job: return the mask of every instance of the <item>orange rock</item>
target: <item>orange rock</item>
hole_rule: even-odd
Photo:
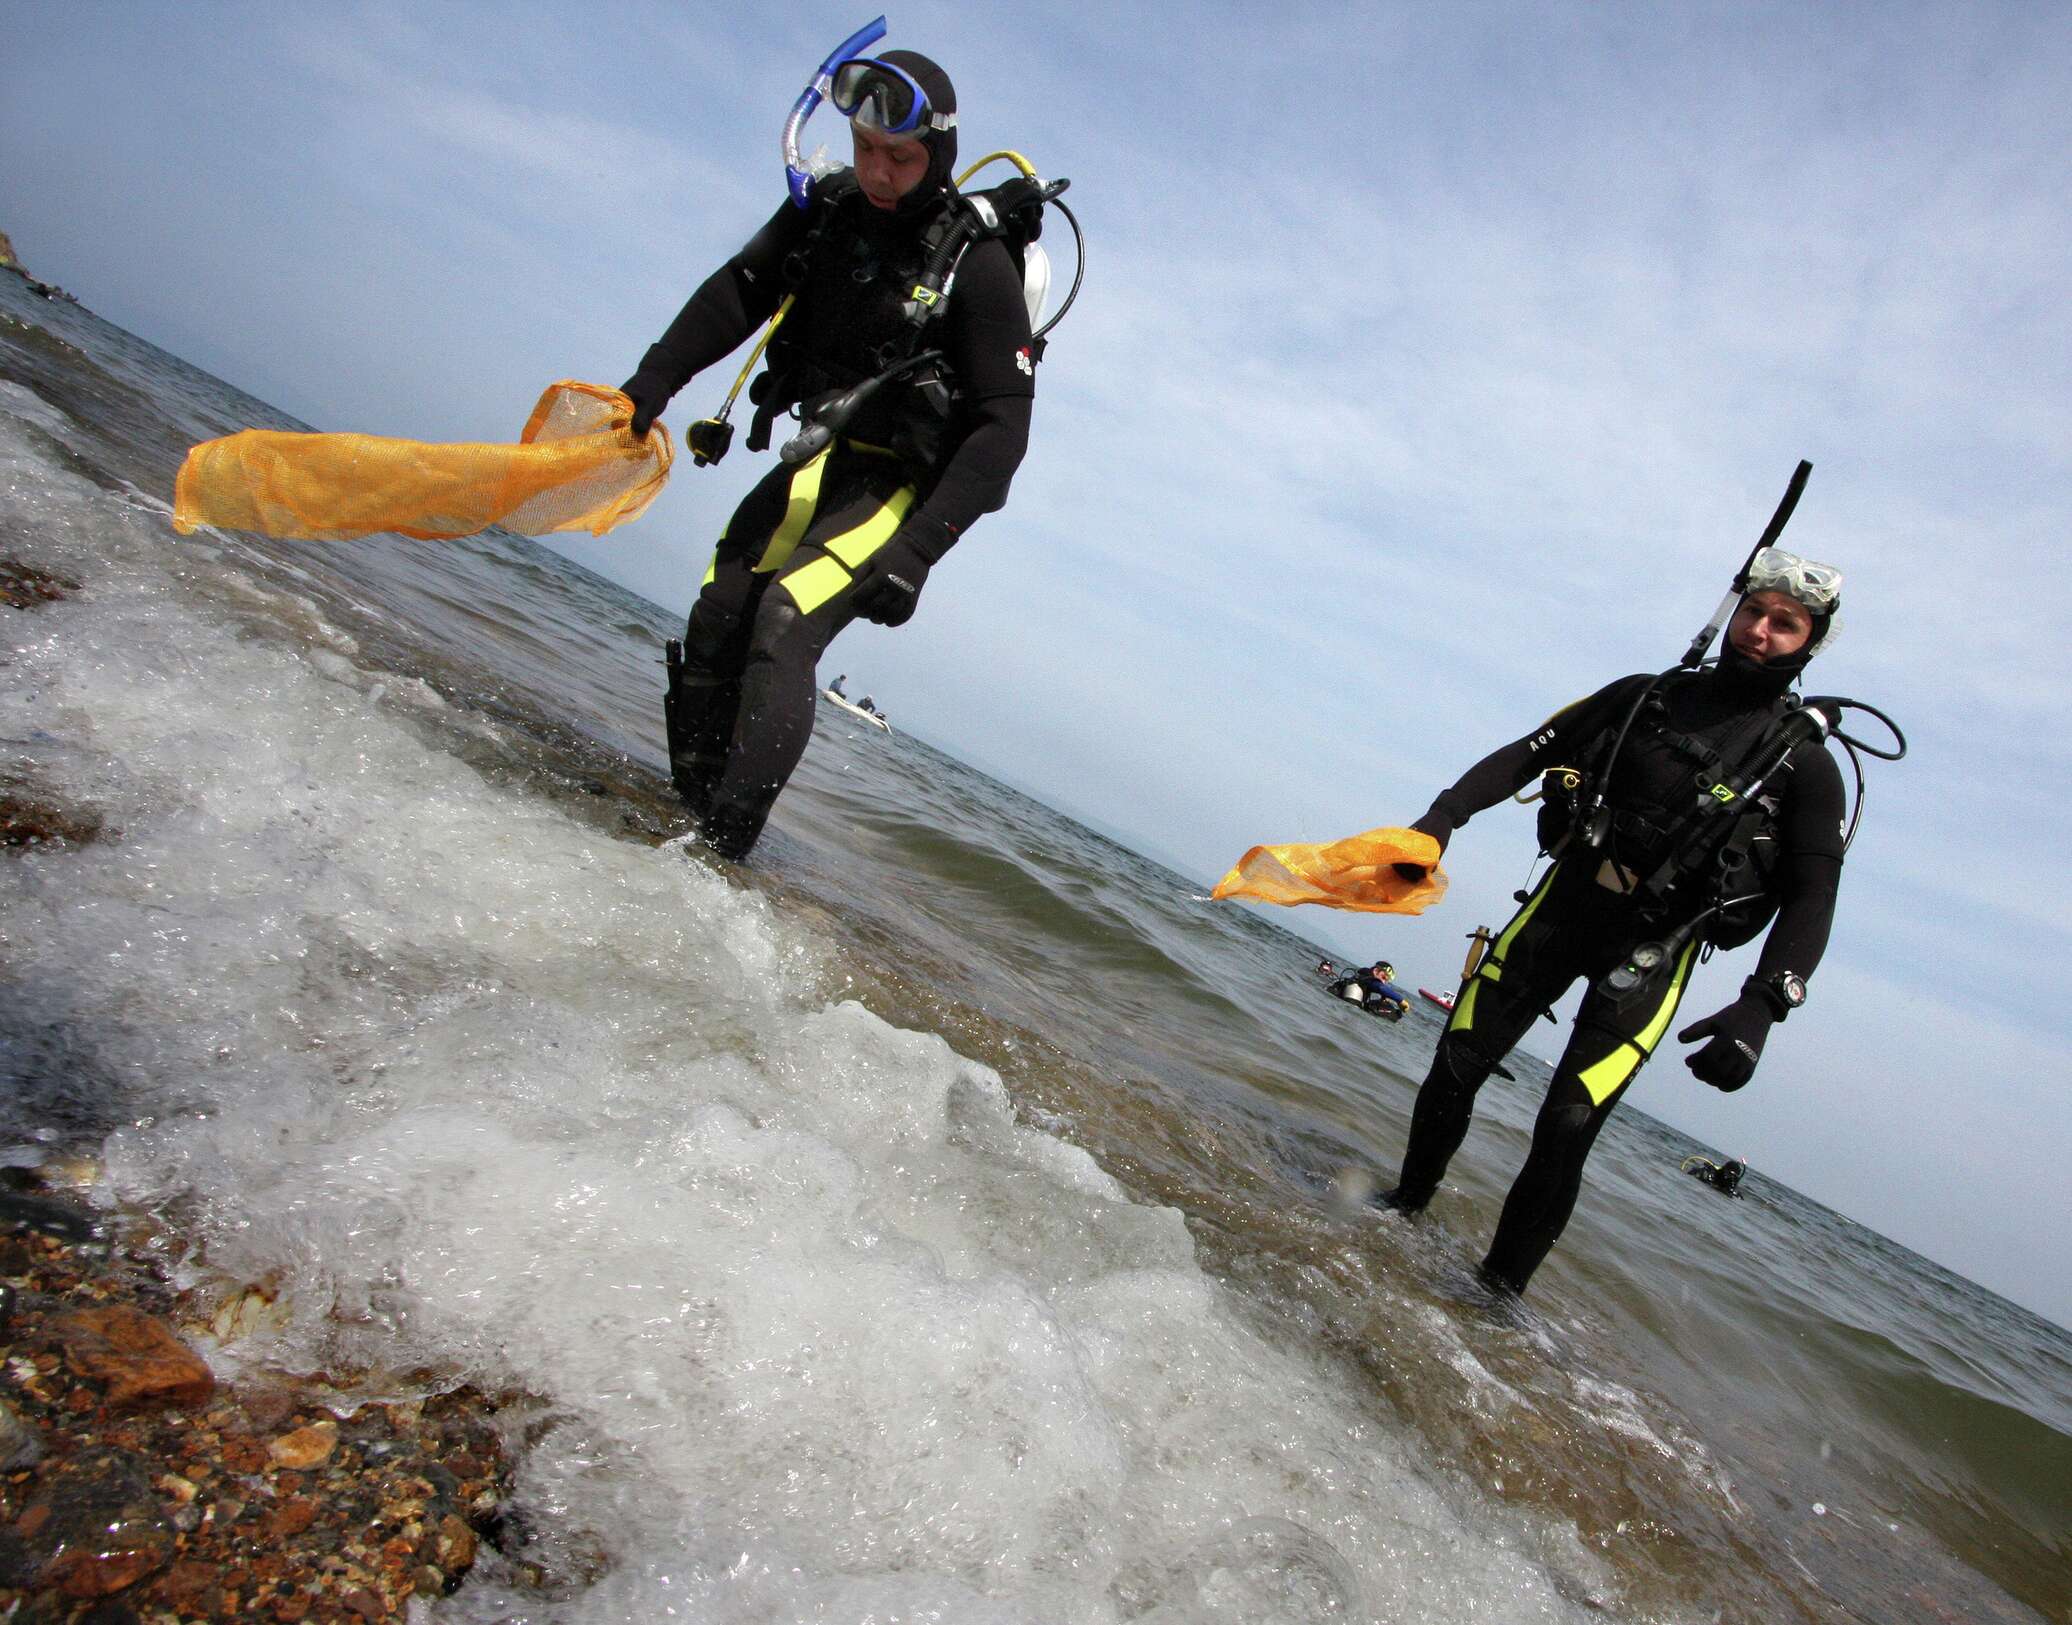
[[[297,1497],[282,1503],[269,1518],[269,1531],[276,1539],[302,1533],[314,1522],[317,1510],[316,1502],[306,1497]]]
[[[166,1553],[152,1550],[120,1550],[104,1552],[75,1548],[57,1554],[45,1569],[42,1580],[68,1597],[83,1599],[109,1596],[130,1586],[165,1564]]]
[[[431,1540],[426,1543],[431,1548],[426,1554],[437,1566],[449,1573],[463,1573],[471,1567],[476,1557],[477,1541],[473,1530],[461,1519],[450,1514],[441,1519]]]
[[[274,1463],[282,1467],[298,1470],[305,1470],[319,1465],[330,1456],[337,1446],[339,1429],[335,1420],[327,1419],[299,1429],[275,1439],[269,1448],[269,1454]]]
[[[112,1409],[163,1404],[185,1406],[203,1403],[214,1390],[214,1378],[208,1367],[158,1319],[131,1308],[117,1306],[77,1311],[60,1317],[53,1326],[64,1347],[67,1360],[78,1374],[108,1385],[107,1403]]]

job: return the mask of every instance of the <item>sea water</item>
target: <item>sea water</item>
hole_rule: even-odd
[[[1523,1305],[1489,1298],[1472,1274],[1546,1078],[1529,1057],[1484,1091],[1476,1132],[1428,1219],[1383,1219],[1342,1197],[1334,1176],[1393,1168],[1438,1014],[1386,1026],[1322,995],[1310,945],[913,738],[862,729],[829,707],[752,869],[723,865],[688,842],[667,794],[656,705],[662,611],[518,538],[305,545],[169,530],[170,473],[188,441],[281,416],[79,310],[45,305],[0,276],[0,555],[77,583],[68,597],[4,616],[0,788],[100,824],[100,838],[0,853],[0,1033],[9,1159],[90,1151],[103,1204],[152,1213],[186,1242],[180,1277],[208,1295],[258,1287],[270,1308],[203,1350],[222,1374],[324,1371],[345,1407],[471,1381],[500,1395],[519,1474],[511,1524],[556,1583],[530,1592],[494,1552],[430,1616],[461,1621],[1362,1621],[2065,1618],[2072,1594],[2072,1339],[1758,1174],[1733,1203],[1674,1173],[1690,1144],[1629,1106],[1606,1129],[1573,1227]]]

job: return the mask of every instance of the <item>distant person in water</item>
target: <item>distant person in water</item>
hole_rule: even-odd
[[[1671,1025],[1701,950],[1743,945],[1770,926],[1758,964],[1731,1003],[1675,1035],[1703,1046],[1685,1060],[1698,1079],[1723,1091],[1740,1090],[1754,1074],[1770,1029],[1800,1005],[1828,940],[1845,846],[1845,791],[1818,715],[1791,707],[1787,692],[1829,635],[1839,608],[1840,572],[1770,547],[1755,556],[1716,667],[1621,678],[1473,766],[1413,825],[1445,846],[1454,829],[1545,773],[1550,785],[1541,842],[1555,860],[1462,988],[1415,1104],[1399,1182],[1377,1201],[1413,1213],[1430,1203],[1468,1130],[1477,1091],[1521,1037],[1579,978],[1589,985],[1535,1123],[1530,1150],[1506,1197],[1482,1271],[1494,1286],[1521,1293],[1564,1229],[1579,1195],[1584,1163],[1604,1122]]]
[[[1686,1160],[1683,1170],[1725,1194],[1738,1197],[1741,1193],[1739,1189],[1746,1165],[1741,1159],[1731,1159],[1724,1165],[1712,1163],[1709,1159],[1701,1156]]]
[[[846,680],[846,673],[836,677],[829,686],[828,692],[834,696],[846,698],[843,686]]]
[[[1333,992],[1342,998],[1355,991],[1364,1008],[1373,1013],[1400,1017],[1408,1007],[1408,994],[1392,982],[1393,967],[1385,961],[1377,961],[1371,968],[1356,970],[1335,984]]]

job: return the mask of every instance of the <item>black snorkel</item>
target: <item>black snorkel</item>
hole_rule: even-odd
[[[1570,839],[1592,848],[1602,846],[1610,817],[1604,806],[1613,764],[1617,762],[1630,729],[1655,689],[1678,671],[1698,669],[1747,591],[1750,572],[1757,557],[1778,538],[1790,520],[1813,468],[1811,462],[1802,458],[1766,527],[1748,554],[1715,612],[1694,638],[1677,665],[1659,674],[1639,692],[1623,721],[1602,769],[1595,775],[1588,795],[1577,803]]]
[[[1801,459],[1769,523],[1737,573],[1730,588],[1712,617],[1694,638],[1679,664],[1682,669],[1697,669],[1746,592],[1751,567],[1763,549],[1772,545],[1789,522],[1812,470],[1811,462]]]
[[[1647,876],[1629,875],[1629,888],[1646,908],[1661,905],[1679,885],[1717,863],[1723,874],[1733,845],[1746,839],[1742,826],[1765,788],[1787,769],[1794,752],[1809,742],[1837,741],[1848,755],[1855,780],[1854,804],[1842,838],[1845,855],[1853,841],[1864,809],[1865,787],[1859,752],[1893,762],[1904,758],[1908,745],[1897,723],[1873,705],[1831,694],[1798,699],[1787,691],[1805,662],[1826,637],[1839,600],[1823,609],[1807,604],[1814,617],[1815,639],[1791,664],[1778,666],[1783,714],[1753,750],[1715,782],[1712,773],[1700,772],[1693,800],[1664,855]],[[1606,847],[1613,818],[1606,802],[1613,771],[1630,732],[1651,697],[1666,681],[1708,665],[1708,651],[1748,593],[1758,557],[1774,544],[1792,516],[1812,469],[1809,461],[1801,460],[1767,526],[1743,563],[1719,608],[1690,644],[1680,663],[1642,685],[1583,795],[1578,798],[1566,836],[1555,844],[1555,854],[1570,843],[1593,849]],[[1664,962],[1679,956],[1695,938],[1704,938],[1707,954],[1714,944],[1704,929],[1707,922],[1759,897],[1722,895],[1664,937],[1638,945],[1624,963],[1599,980],[1603,990],[1617,997],[1647,984]],[[1843,729],[1844,712],[1859,711],[1875,717],[1893,735],[1890,748],[1870,744]]]

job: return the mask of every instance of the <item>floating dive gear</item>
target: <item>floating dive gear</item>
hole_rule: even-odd
[[[850,36],[825,59],[795,103],[785,123],[782,140],[788,188],[794,205],[803,210],[810,205],[813,174],[800,153],[799,136],[820,101],[831,92],[836,71],[847,61],[860,55],[887,32],[887,18],[881,15]]]

